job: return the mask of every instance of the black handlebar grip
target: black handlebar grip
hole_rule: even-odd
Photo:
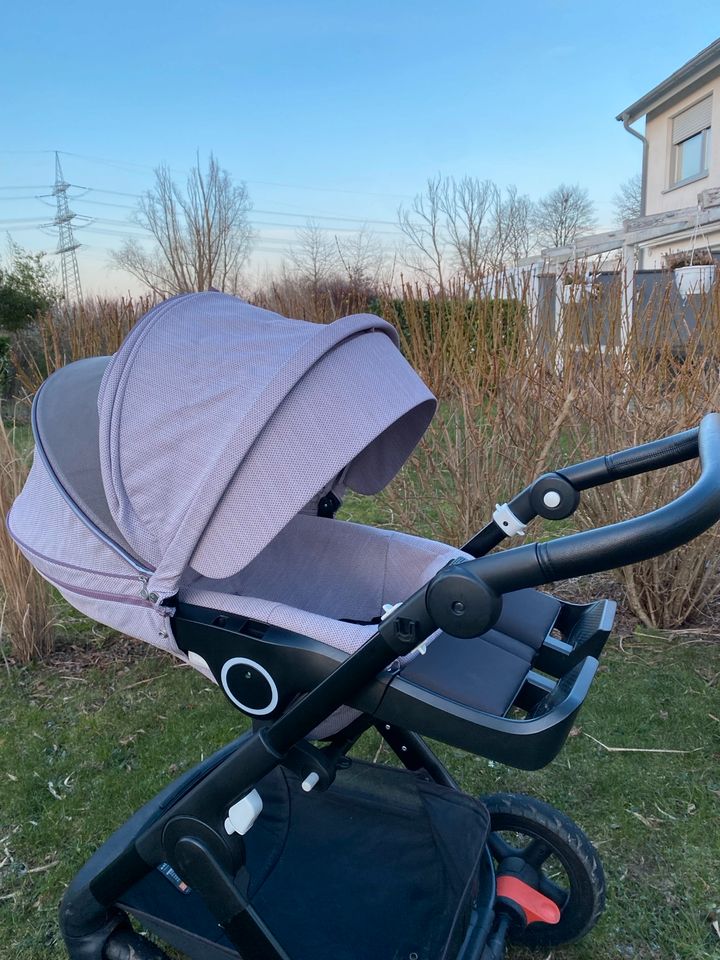
[[[605,458],[610,478],[614,480],[629,477],[640,473],[670,466],[697,457],[699,429],[695,428],[678,434],[610,455]]]
[[[562,579],[615,568],[655,557],[689,542],[720,519],[720,414],[709,414],[702,420],[697,440],[702,470],[700,478],[691,488],[671,503],[642,516],[538,545],[538,560],[549,580]]]
[[[698,453],[698,427],[684,432],[601,457],[562,468],[558,473],[564,477],[579,491],[584,490],[618,480],[676,464],[697,457]]]
[[[707,414],[698,429],[666,439],[679,441],[676,445],[655,441],[643,453],[644,462],[676,463],[688,458],[688,451],[696,446],[700,457],[702,472],[697,482],[676,500],[645,515],[600,528],[562,537],[546,543],[530,544],[466,562],[474,575],[482,579],[499,594],[506,592],[615,568],[661,555],[690,541],[720,520],[720,414]],[[629,458],[616,467],[626,476],[633,475],[629,471],[638,472],[636,460],[632,465]]]

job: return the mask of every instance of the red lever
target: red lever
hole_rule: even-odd
[[[559,923],[561,916],[561,912],[558,906],[550,899],[517,877],[506,875],[497,878],[497,893],[499,897],[504,897],[518,904],[524,912],[527,924],[542,922],[553,925]]]

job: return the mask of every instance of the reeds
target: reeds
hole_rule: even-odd
[[[2,614],[0,625],[3,640],[8,640],[11,656],[16,662],[23,663],[46,656],[53,650],[54,636],[54,625],[51,608],[49,586],[37,573],[15,545],[3,524],[0,540],[0,581],[2,585]],[[9,428],[0,419],[0,510],[4,519],[24,484],[28,472],[29,450],[24,452],[15,441],[14,428]]]
[[[46,377],[62,366],[77,359],[114,353],[137,319],[152,305],[148,298],[111,300],[97,298],[61,311],[39,315],[35,323],[15,336],[12,350],[13,372],[16,389],[25,402],[34,394]],[[23,556],[9,536],[4,524],[0,536],[0,585],[2,589],[2,635],[8,639],[12,658],[21,663],[46,656],[53,650],[54,628],[49,587]],[[18,431],[0,420],[0,511],[4,520],[27,477],[31,457],[30,444],[17,443]]]
[[[88,357],[107,355],[116,352],[126,335],[138,320],[154,304],[150,297],[110,299],[98,297],[86,301],[39,315],[34,324],[20,332],[14,339],[12,353],[17,383],[27,396],[32,396],[47,376],[68,363]]]
[[[584,285],[578,296],[539,308],[529,282],[511,298],[472,299],[461,288],[439,295],[406,286],[401,302],[387,297],[383,315],[400,326],[405,353],[440,398],[438,414],[418,452],[386,495],[397,525],[460,544],[489,518],[495,503],[505,501],[543,471],[621,449],[695,426],[706,412],[720,408],[720,303],[717,290],[691,299],[695,309],[683,312],[672,283],[660,282],[651,295],[635,296],[632,323],[626,306],[632,295],[618,275]],[[675,628],[706,615],[720,592],[720,535],[713,530],[680,550],[616,572],[629,608],[646,626]],[[573,522],[584,527],[605,525],[645,512],[671,500],[692,483],[698,466],[694,462],[587,492]]]
[[[398,328],[404,354],[440,399],[438,413],[421,446],[384,496],[399,528],[459,544],[487,521],[496,502],[504,502],[543,471],[618,450],[696,425],[704,413],[720,408],[720,299],[718,289],[690,299],[695,308],[682,310],[670,277],[656,284],[652,291],[626,288],[619,274],[580,282],[569,297],[561,277],[552,295],[538,298],[538,289],[554,285],[553,280],[499,282],[495,296],[472,296],[461,284],[438,293],[410,284],[369,301],[365,292],[354,298],[340,290],[318,301],[312,290],[286,285],[265,291],[264,304],[289,315],[322,321],[351,310],[375,309]],[[616,572],[629,610],[646,626],[674,628],[706,616],[720,593],[720,534],[711,531],[680,550]],[[50,372],[75,359],[114,352],[138,318],[152,305],[148,300],[98,300],[60,315],[41,317],[35,327],[17,338],[13,352],[17,380],[30,396]],[[4,627],[18,660],[42,654],[53,641],[47,588],[4,533],[0,538],[0,573],[5,601]],[[686,464],[586,492],[572,523],[582,527],[600,526],[645,512],[671,500],[692,483],[698,465]],[[1,508],[6,514],[24,479],[28,464],[6,427],[0,435]]]

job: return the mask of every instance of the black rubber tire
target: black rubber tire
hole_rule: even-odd
[[[604,872],[595,848],[585,833],[568,817],[547,803],[522,794],[498,793],[481,798],[490,813],[491,830],[490,847],[503,839],[491,835],[497,831],[511,831],[520,833],[552,849],[550,853],[560,861],[569,882],[566,899],[562,902],[558,892],[559,887],[543,877],[546,888],[540,890],[557,902],[561,910],[561,920],[555,925],[536,922],[522,930],[512,927],[508,938],[513,942],[530,947],[549,947],[572,943],[582,938],[593,928],[603,911],[605,904],[605,881]]]
[[[113,935],[105,945],[103,952],[104,960],[170,960],[167,954],[144,937],[130,930],[122,930]]]

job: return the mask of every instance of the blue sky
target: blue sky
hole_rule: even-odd
[[[35,197],[54,175],[52,150],[61,150],[66,180],[93,189],[73,203],[75,211],[96,218],[81,234],[80,267],[86,288],[122,291],[129,280],[109,270],[107,250],[119,244],[136,195],[151,184],[153,166],[166,161],[181,178],[196,158],[214,150],[222,165],[249,184],[258,236],[255,269],[275,261],[305,217],[314,215],[327,229],[351,228],[364,219],[387,243],[393,243],[396,212],[435,173],[486,177],[537,197],[564,180],[588,187],[603,225],[611,223],[611,199],[619,183],[639,169],[641,146],[613,117],[720,34],[718,0],[693,0],[688,17],[679,16],[677,2],[581,4],[567,0],[484,2],[290,2],[195,2],[55,3],[8,0],[3,9],[0,43],[0,228],[26,247],[52,249],[53,241],[35,222],[53,213]]]

